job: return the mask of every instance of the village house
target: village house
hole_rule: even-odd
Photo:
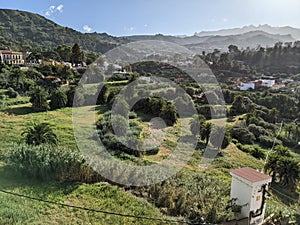
[[[5,50],[0,50],[0,63],[4,63],[16,65],[20,65],[25,64],[24,55],[24,53],[22,52],[13,51]]]
[[[265,87],[270,88],[274,86],[276,82],[275,81],[275,80],[260,79],[258,80],[252,81],[248,83],[240,83],[237,88],[242,91],[251,90],[257,89],[257,88],[261,87]]]

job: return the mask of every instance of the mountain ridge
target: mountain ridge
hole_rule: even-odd
[[[241,28],[235,28],[223,29],[215,31],[206,31],[196,32],[195,35],[200,37],[202,36],[221,35],[221,36],[228,35],[232,34],[230,35],[236,34],[234,35],[246,33],[252,31],[262,31],[266,32],[270,34],[277,34],[286,35],[290,34],[294,38],[298,40],[300,40],[300,28],[297,28],[289,26],[274,27],[267,24],[263,24],[265,25],[261,25],[255,26],[253,25],[245,26]]]
[[[254,26],[246,26],[242,28],[225,29],[218,31],[205,31],[197,33],[193,36],[177,36],[157,34],[155,35],[136,35],[120,37],[115,37],[105,33],[83,33],[67,27],[62,26],[38,14],[18,10],[4,9],[0,9],[0,48],[5,49],[25,50],[36,49],[54,48],[60,45],[72,45],[77,42],[84,50],[96,52],[100,53],[104,53],[117,46],[126,43],[134,41],[152,40],[169,41],[186,47],[198,53],[204,51],[211,51],[215,49],[227,50],[228,45],[232,44],[242,48],[250,47],[255,48],[258,46],[272,46],[277,42],[292,42],[297,40],[293,37],[299,33],[300,40],[300,29],[287,26],[285,27],[272,27],[268,25]]]

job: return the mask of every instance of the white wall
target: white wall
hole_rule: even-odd
[[[248,205],[242,207],[240,218],[250,217],[249,216],[250,208],[250,204],[252,191],[252,187],[249,185],[234,177],[232,177],[231,190],[231,199],[236,198],[237,198],[237,205],[244,205],[248,203]]]
[[[255,84],[253,83],[242,83],[242,84],[239,88],[240,90],[245,91],[251,89],[255,89]]]
[[[251,183],[251,182],[240,177],[233,175],[232,179],[231,190],[231,199],[236,198],[237,198],[237,202],[235,202],[239,205],[244,205],[248,203],[248,205],[242,207],[240,216],[238,219],[244,218],[250,216],[250,212],[253,211],[255,212],[261,208],[262,201],[263,199],[263,195],[262,186],[271,182],[271,178],[269,181],[263,181],[255,183]],[[264,207],[263,212],[260,216],[259,216],[255,218],[251,219],[250,224],[255,224],[255,225],[259,224],[263,221],[264,217],[265,208]]]

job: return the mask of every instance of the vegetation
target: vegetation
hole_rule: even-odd
[[[115,47],[119,43],[124,41],[122,40],[105,34],[99,34],[95,33],[89,34],[83,34],[70,28],[60,26],[49,20],[39,15],[31,13],[13,10],[1,9],[0,14],[0,21],[2,21],[0,32],[1,40],[1,49],[6,49],[8,48],[24,50],[30,50],[47,48],[55,48],[59,45],[72,45],[77,42],[80,46],[85,46],[85,50],[96,52],[103,53]],[[54,55],[49,51],[48,55],[55,59]],[[7,27],[11,27],[11,29],[4,29]]]
[[[46,123],[42,123],[36,124],[38,123],[33,123],[33,124],[25,129],[24,130],[22,133],[23,136],[25,136],[25,140],[28,145],[32,145],[51,144],[57,144],[57,137],[52,128],[50,124]]]
[[[263,169],[273,177],[273,185],[289,190],[288,196],[298,197],[300,173],[299,164],[299,151],[300,129],[299,124],[300,98],[297,92],[272,92],[265,89],[245,92],[233,90],[236,81],[260,76],[263,73],[277,77],[289,77],[278,73],[291,73],[292,77],[299,80],[299,47],[279,44],[266,49],[250,50],[240,50],[235,46],[229,46],[229,51],[223,53],[216,51],[195,57],[195,61],[201,58],[207,61],[225,88],[221,91],[212,86],[210,91],[205,91],[181,71],[169,65],[152,61],[134,64],[126,67],[127,73],[114,73],[110,80],[106,81],[97,101],[97,134],[112,155],[123,161],[140,166],[155,164],[167,158],[176,147],[181,136],[180,123],[189,124],[188,135],[198,135],[197,151],[180,173],[158,184],[145,187],[118,187],[113,184],[103,183],[104,179],[89,167],[77,149],[72,127],[70,107],[74,105],[91,111],[95,107],[90,97],[97,91],[97,83],[106,74],[102,71],[90,71],[92,75],[87,81],[89,88],[85,89],[77,84],[87,69],[81,67],[85,62],[91,64],[99,56],[96,52],[104,52],[124,40],[106,35],[90,34],[83,34],[61,27],[39,16],[26,13],[0,9],[0,18],[7,18],[2,26],[11,26],[13,29],[1,29],[0,33],[4,38],[19,31],[19,37],[15,37],[9,44],[3,42],[6,47],[16,47],[33,50],[29,58],[33,62],[43,59],[51,59],[59,61],[67,61],[80,66],[74,68],[64,65],[46,65],[33,64],[27,69],[11,65],[1,65],[0,78],[0,135],[3,140],[0,144],[0,188],[41,196],[47,199],[79,205],[137,215],[163,217],[158,209],[168,216],[183,218],[191,223],[221,223],[234,218],[234,204],[230,196],[230,169],[247,166],[257,169]],[[55,222],[60,223],[67,217],[72,218],[70,223],[95,222],[116,224],[120,223],[133,224],[141,222],[133,218],[118,218],[106,215],[83,215],[67,209],[51,208],[17,199],[11,200],[0,194],[0,200],[4,202],[4,206],[0,206],[0,223],[30,223],[34,221],[47,224],[52,215],[56,214]],[[121,90],[129,83],[141,76],[153,77],[154,74],[174,80],[186,92],[187,97],[165,82],[140,82],[131,94],[121,99],[117,97]],[[217,158],[204,172],[200,164],[204,150],[207,145],[213,147],[219,151]],[[181,119],[175,106],[189,107],[193,103],[199,115],[183,115]],[[284,211],[276,193],[268,203],[271,207],[278,207],[277,215]],[[161,142],[154,140],[153,149],[148,150],[144,142],[152,133],[161,138]],[[141,96],[150,96],[140,99],[131,110],[126,102],[130,97],[137,98]],[[151,118],[160,117],[164,122],[161,127],[153,127]],[[13,182],[11,174],[21,175],[34,182],[30,188],[23,178],[19,177]],[[217,121],[225,121],[225,109],[230,117],[226,123],[226,127],[219,126]],[[44,26],[38,32],[33,25],[44,22]],[[299,207],[281,197],[290,207]],[[226,109],[221,103],[221,93],[227,105]],[[30,34],[37,39],[33,42],[28,41]],[[111,115],[112,106],[116,109],[117,115]],[[45,32],[46,28],[54,30],[51,35]],[[153,96],[171,96],[169,100]],[[24,204],[24,213],[20,212],[20,204]],[[111,64],[107,72],[113,72],[114,68]],[[219,119],[211,119],[212,111]],[[37,121],[28,127],[28,121]],[[47,42],[49,48],[41,48]],[[83,90],[75,94],[76,88]],[[35,209],[37,213],[32,213],[31,208]],[[289,61],[289,65],[281,63]],[[213,103],[207,100],[214,99]]]

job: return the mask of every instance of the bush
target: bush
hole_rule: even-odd
[[[254,146],[246,146],[239,143],[235,145],[238,147],[236,148],[238,148],[242,151],[249,154],[258,159],[265,159],[266,155],[264,151],[260,148],[256,146],[252,147]]]
[[[234,126],[231,130],[231,134],[232,138],[233,138],[237,139],[240,143],[245,144],[253,144],[255,137],[250,131],[245,128],[235,127]]]
[[[262,134],[259,138],[259,142],[261,146],[267,148],[271,148],[273,146],[274,142],[274,138],[269,136],[263,135]],[[280,140],[276,140],[275,145],[280,145],[283,143]]]
[[[11,149],[10,153],[7,157],[7,161],[11,164],[20,172],[27,176],[43,180],[56,179],[60,181],[88,181],[88,177],[92,175],[92,171],[85,166],[83,159],[78,152],[73,151],[60,147],[55,147],[47,145],[33,146],[25,144],[15,144]]]
[[[258,137],[262,135],[267,135],[270,133],[267,130],[260,126],[254,125],[256,124],[250,124],[248,127],[249,131],[255,135],[256,139],[260,138]]]
[[[265,159],[266,157],[266,155],[264,151],[260,148],[256,146],[251,150],[250,154],[254,157],[258,159]]]
[[[123,116],[118,115],[111,117],[110,112],[106,112],[102,118],[97,121],[97,128],[99,132],[99,136],[102,142],[107,148],[107,149],[111,151],[117,155],[124,153],[135,156],[139,157],[144,151],[144,147],[139,140],[140,135],[143,129],[134,121],[130,121],[129,124],[130,130],[128,130],[128,126],[127,121]],[[119,141],[114,134],[115,132],[112,126],[112,121],[116,122],[115,125],[116,125],[115,129],[120,134]],[[132,134],[134,136],[133,138],[128,134]],[[126,147],[131,145],[132,149],[128,147]]]
[[[51,93],[50,100],[51,98],[50,107],[52,110],[59,109],[66,107],[67,103],[67,97],[66,93],[61,90],[55,90]]]
[[[232,143],[237,144],[235,145],[239,144],[239,141],[238,140],[234,138],[233,140],[232,138]]]
[[[132,111],[130,111],[129,114],[129,119],[133,119],[137,118],[137,113],[136,113]]]
[[[10,98],[15,98],[19,96],[17,95],[19,95],[17,91],[16,91],[12,88],[8,88],[7,93],[6,91],[6,95]]]

